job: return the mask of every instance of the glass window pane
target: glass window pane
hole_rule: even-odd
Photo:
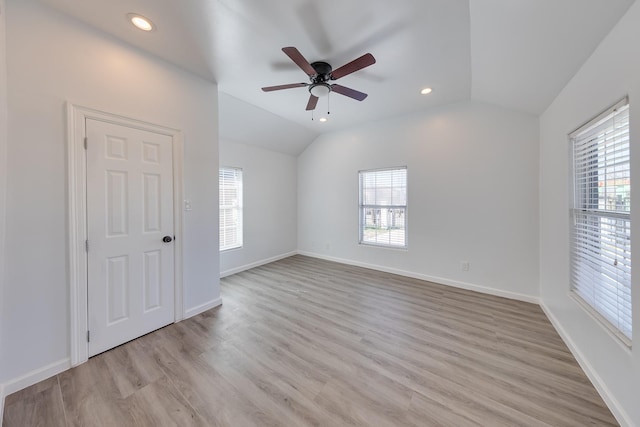
[[[406,168],[365,171],[360,172],[360,243],[396,247],[406,247],[407,172]]]
[[[631,278],[630,193],[629,108],[628,103],[622,102],[571,135],[574,172],[574,205],[571,211],[573,219],[571,238],[571,287],[574,293],[595,310],[604,321],[630,343],[632,336]]]
[[[220,251],[240,247],[242,247],[242,170],[238,168],[228,168],[224,167],[219,169],[219,229]]]

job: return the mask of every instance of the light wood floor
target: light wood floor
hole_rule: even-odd
[[[301,256],[296,256],[222,279],[224,305],[183,322],[162,329],[93,358],[89,362],[7,397],[3,426],[314,426],[562,426],[617,425],[616,421],[538,306]]]

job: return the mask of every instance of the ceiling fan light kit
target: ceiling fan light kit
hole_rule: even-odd
[[[314,96],[320,98],[318,97],[323,97],[328,95],[331,90],[331,86],[328,84],[324,83],[320,83],[318,84],[314,84],[310,86],[309,87],[309,92]]]
[[[320,97],[328,96],[330,92],[335,92],[361,102],[369,95],[341,85],[328,83],[367,67],[374,64],[376,60],[369,52],[333,71],[330,64],[321,61],[309,63],[299,51],[294,47],[285,47],[282,50],[293,62],[309,76],[310,83],[297,83],[265,87],[261,88],[265,92],[274,91],[299,87],[307,87],[310,93],[310,97],[306,109],[307,111],[314,110]]]

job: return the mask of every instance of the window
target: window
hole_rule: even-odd
[[[360,235],[359,240],[361,244],[367,244],[392,247],[406,248],[407,178],[407,167],[390,169],[363,171],[359,172],[360,193],[359,212],[360,221],[359,230]]]
[[[588,309],[626,343],[631,344],[632,332],[630,219],[630,165],[629,110],[628,100],[624,99],[617,104],[570,135],[573,164],[573,192],[571,250],[571,289],[581,302],[586,303]]]
[[[222,167],[219,171],[219,233],[220,251],[241,247],[243,239],[242,238],[242,170],[237,168]]]

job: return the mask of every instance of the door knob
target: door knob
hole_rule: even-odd
[[[172,237],[168,236],[164,236],[162,240],[164,241],[162,242],[169,243],[173,240]]]

